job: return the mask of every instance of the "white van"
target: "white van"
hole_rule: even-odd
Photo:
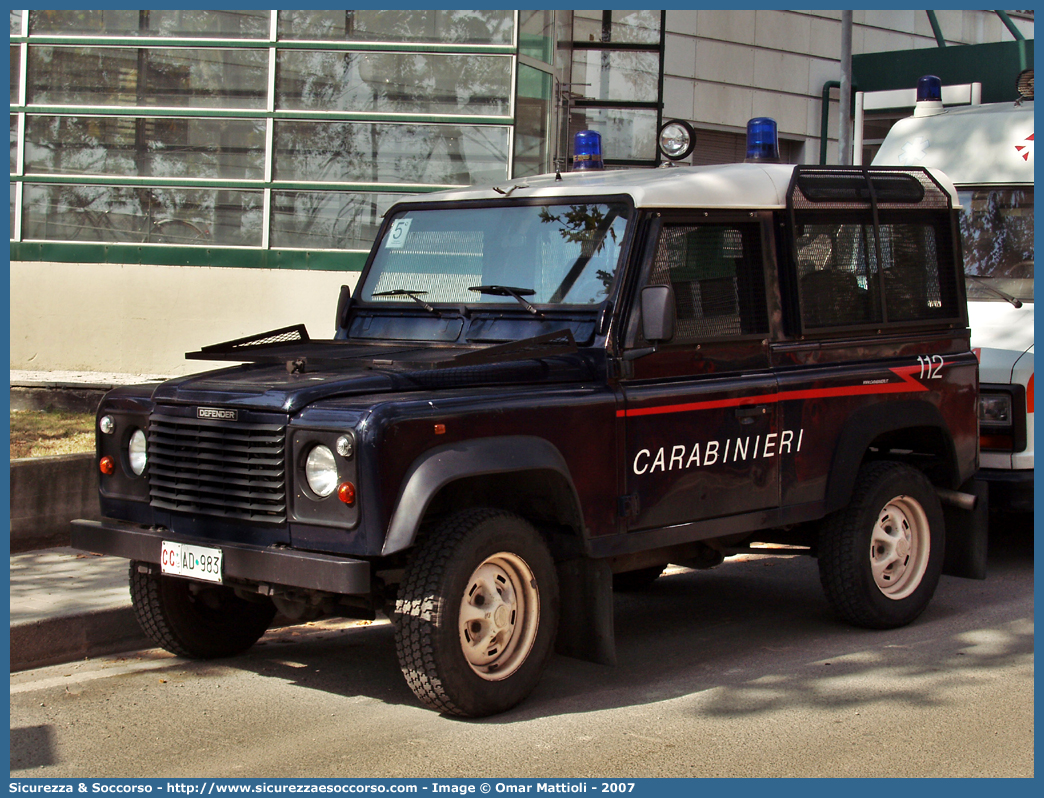
[[[875,165],[918,165],[942,169],[957,187],[963,209],[961,222],[972,346],[980,357],[980,410],[981,476],[990,482],[990,507],[1001,510],[1031,511],[1033,506],[1034,332],[1033,278],[1034,250],[1033,202],[1034,140],[1032,77],[1028,100],[945,109],[939,101],[919,102],[915,115],[895,123],[873,161]]]

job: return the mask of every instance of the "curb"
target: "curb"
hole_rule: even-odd
[[[12,672],[65,663],[92,657],[151,648],[156,646],[141,631],[131,607],[127,606],[42,620],[11,627],[10,646],[10,668]]]

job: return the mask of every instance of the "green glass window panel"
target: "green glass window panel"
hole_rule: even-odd
[[[278,18],[278,34],[280,38],[301,40],[489,44],[506,45],[512,43],[513,17],[511,10],[369,10],[280,11]]]
[[[265,120],[162,117],[154,118],[103,116],[52,116],[28,115],[26,131],[26,172],[32,174],[73,174],[263,180],[264,174]]]
[[[16,115],[10,116],[10,171],[13,175],[17,170],[17,154],[18,132],[18,120]]]
[[[598,42],[624,44],[641,44],[658,45],[660,40],[660,26],[661,14],[659,10],[612,10],[608,21],[603,16],[605,12],[596,10],[579,10],[574,12],[574,40],[580,42]]]
[[[342,249],[369,249],[386,212],[396,202],[409,195],[401,194],[322,191],[272,191],[270,246],[275,248]]]
[[[549,147],[551,139],[550,122],[553,86],[551,75],[520,63],[518,70],[518,94],[516,102],[515,154],[514,177],[534,175],[546,172],[549,168]]]
[[[304,121],[277,121],[275,125],[274,156],[274,176],[276,180],[446,184],[466,185],[503,179],[507,176],[508,127],[398,124]]]
[[[15,219],[16,197],[16,187],[14,183],[10,183],[10,238],[14,240],[15,234]]]
[[[519,51],[521,55],[527,56],[548,64],[553,63],[554,49],[554,12],[549,10],[520,10],[519,15]]]
[[[24,188],[23,207],[23,239],[28,240],[113,242],[213,246],[260,246],[262,241],[263,193],[259,190],[139,187],[58,184],[36,185],[26,183]]]
[[[95,48],[68,46],[30,46],[29,51],[28,102],[33,104],[211,108],[243,108],[264,109],[267,85],[268,55],[265,49],[179,48]]]
[[[646,52],[590,50],[576,50],[573,55],[573,75],[574,89],[586,99],[607,101],[630,102],[655,101],[658,95],[659,73],[659,54]]]
[[[10,10],[10,35],[14,36],[21,35],[22,14],[21,10]]]
[[[21,63],[19,51],[20,47],[13,44],[10,48],[10,104],[17,104],[19,98],[20,68]]]
[[[353,53],[295,50],[278,53],[276,96],[276,109],[397,113],[507,115],[509,108],[511,57],[424,53]]]
[[[268,38],[270,23],[270,12],[266,10],[138,10],[116,9],[94,10],[62,10],[30,11],[30,34],[42,35],[146,36],[167,37]]]
[[[656,160],[657,111],[651,109],[573,108],[571,113],[570,128],[571,132],[588,129],[601,133],[603,158],[607,160]]]

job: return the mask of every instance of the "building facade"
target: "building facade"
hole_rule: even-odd
[[[600,131],[609,168],[658,166],[656,135],[663,121],[682,118],[697,129],[693,165],[742,160],[745,123],[752,116],[772,116],[779,124],[783,158],[790,162],[837,162],[838,96],[826,87],[840,77],[841,12],[660,10],[544,11],[355,11],[60,10],[11,12],[11,368],[176,374],[200,369],[182,354],[207,344],[304,321],[315,338],[329,335],[340,285],[353,285],[385,211],[402,196],[463,185],[501,182],[568,166],[572,133],[586,128]],[[1033,17],[979,12],[855,11],[853,54],[1003,42],[1017,32],[1032,40]]]

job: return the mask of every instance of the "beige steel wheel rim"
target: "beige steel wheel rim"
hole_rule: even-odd
[[[930,552],[930,528],[926,513],[920,503],[909,496],[901,495],[892,499],[882,508],[872,532],[870,550],[870,562],[875,584],[886,597],[895,600],[901,600],[912,594],[919,586],[927,569]]]
[[[468,664],[475,673],[487,681],[498,681],[508,678],[521,667],[534,646],[539,623],[539,592],[535,577],[528,564],[519,556],[505,551],[486,558],[469,577],[461,602],[458,624],[461,647]]]

